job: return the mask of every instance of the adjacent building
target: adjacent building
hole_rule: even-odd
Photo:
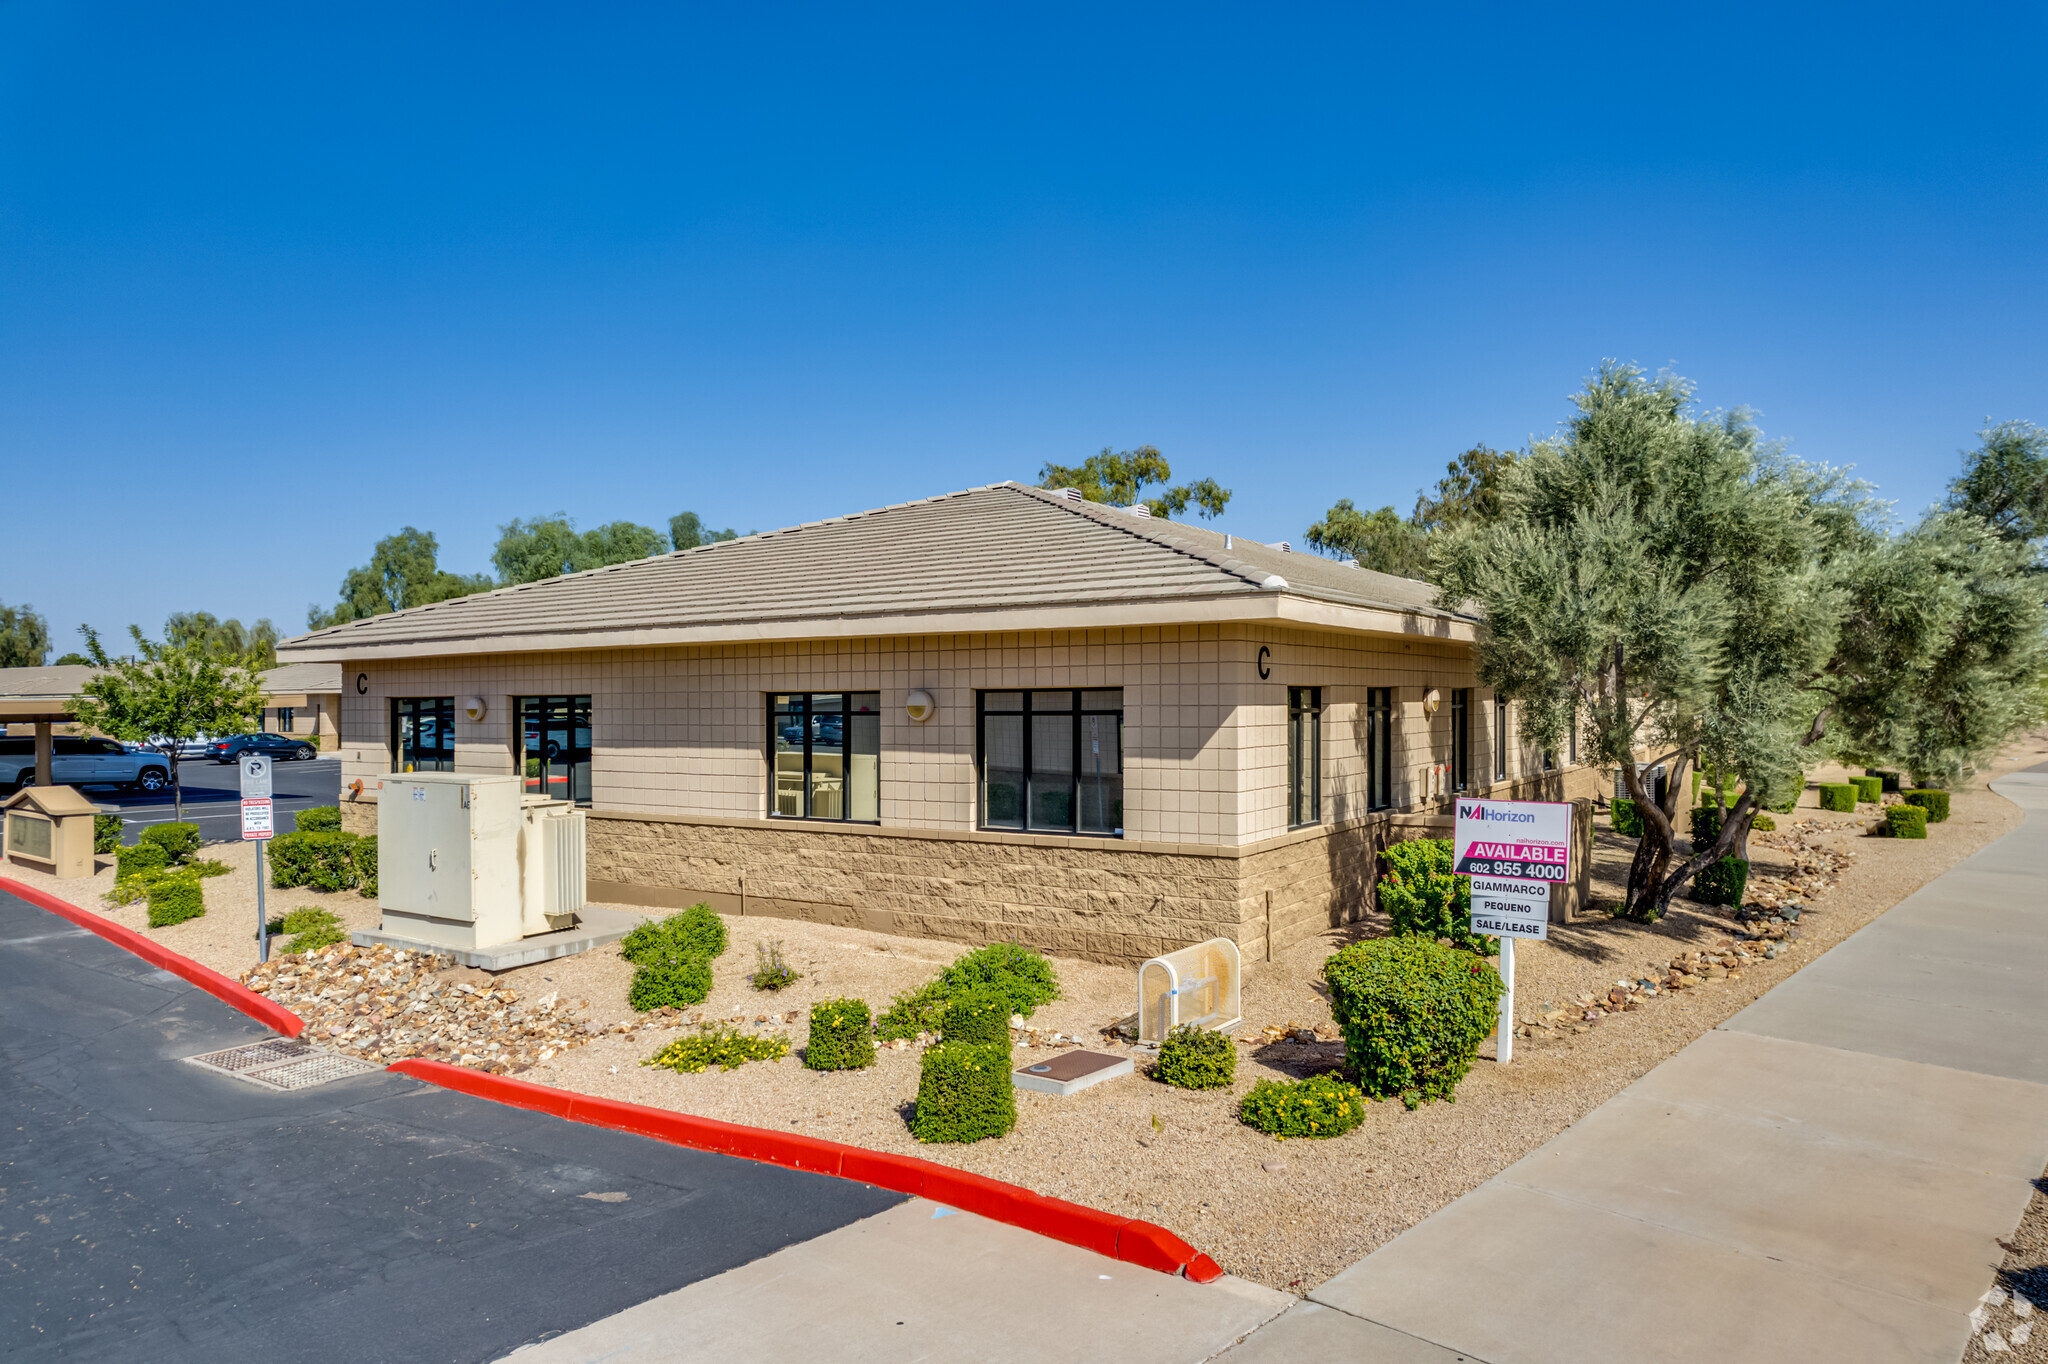
[[[281,644],[280,663],[339,666],[345,821],[372,832],[381,775],[397,769],[523,774],[527,789],[590,807],[589,894],[596,901],[795,917],[970,942],[1011,939],[1070,955],[1122,963],[1222,934],[1253,958],[1366,912],[1378,848],[1443,821],[1451,794],[1587,796],[1594,782],[1572,754],[1530,753],[1514,741],[1512,713],[1476,684],[1472,616],[1439,607],[1429,585],[1011,482],[351,622]]]

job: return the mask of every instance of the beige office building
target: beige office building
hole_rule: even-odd
[[[397,768],[524,774],[528,788],[588,805],[591,899],[663,908],[707,900],[722,911],[797,917],[973,943],[1009,938],[1068,955],[1125,963],[1217,934],[1236,938],[1250,959],[1366,911],[1379,847],[1442,823],[1453,791],[1554,798],[1591,794],[1593,776],[1575,758],[1521,750],[1511,720],[1472,675],[1473,618],[1436,608],[1430,586],[1008,482],[354,622],[282,644],[280,662],[340,664],[344,809],[349,828],[373,832],[380,776]]]

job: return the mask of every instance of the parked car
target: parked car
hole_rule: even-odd
[[[318,757],[318,750],[311,742],[291,736],[260,732],[233,736],[210,745],[204,755],[221,764],[236,762],[244,752],[256,752],[280,761],[309,760]]]
[[[151,792],[162,790],[170,785],[170,773],[162,755],[151,752],[130,752],[112,739],[57,736],[52,739],[52,782],[63,786],[111,785]],[[36,783],[34,738],[0,738],[0,783],[11,789]]]

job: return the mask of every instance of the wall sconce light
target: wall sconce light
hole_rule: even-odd
[[[905,701],[905,711],[911,720],[921,723],[929,720],[936,713],[936,703],[930,693],[921,689],[910,691]]]
[[[463,699],[463,711],[467,719],[473,722],[480,722],[486,717],[487,709],[485,699],[480,696],[470,696]]]
[[[1423,706],[1426,716],[1432,716],[1437,713],[1441,702],[1440,691],[1432,687],[1425,694],[1423,698]]]

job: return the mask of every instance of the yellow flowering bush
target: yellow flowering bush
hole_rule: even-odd
[[[1245,1124],[1283,1140],[1289,1137],[1326,1138],[1337,1136],[1361,1124],[1368,1100],[1359,1089],[1330,1073],[1295,1082],[1259,1080],[1241,1102],[1239,1116]]]

